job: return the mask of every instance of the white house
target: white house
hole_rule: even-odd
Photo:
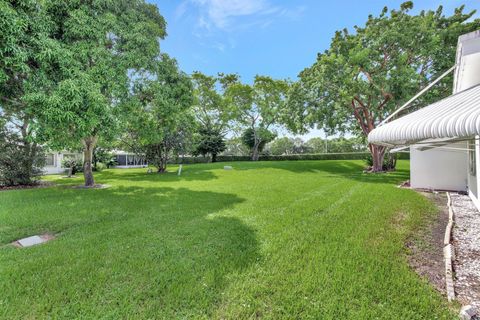
[[[74,159],[78,160],[83,161],[83,154],[79,153],[69,152],[49,152],[45,154],[45,166],[43,170],[45,174],[60,174],[66,172],[66,168],[62,165],[64,160],[70,160]]]
[[[373,130],[368,137],[368,142],[393,147],[409,147],[411,156],[410,165],[410,183],[413,188],[422,188],[438,190],[461,191],[467,192],[477,207],[480,208],[479,195],[478,191],[480,171],[480,147],[479,143],[480,127],[480,30],[459,37],[457,49],[456,63],[454,67],[454,79],[453,94],[448,97],[414,112],[380,126]]]
[[[62,152],[50,152],[46,153],[46,157],[45,166],[43,170],[45,174],[59,174],[66,173],[66,169],[63,165],[64,160],[68,160],[75,159],[83,162],[83,154],[81,153],[69,152],[66,151]],[[117,151],[112,152],[117,163],[113,168],[143,168],[149,166],[145,158],[141,156],[131,153],[119,150],[115,150]]]
[[[141,168],[149,166],[146,160],[145,157],[131,153],[119,150],[113,151],[117,164],[113,167],[118,168]]]

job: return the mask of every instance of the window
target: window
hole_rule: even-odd
[[[45,165],[48,166],[55,166],[55,155],[53,154],[46,154],[45,157]]]
[[[127,155],[127,165],[131,166],[135,164],[134,161],[134,155]]]
[[[469,169],[470,175],[475,176],[476,176],[476,151],[475,140],[472,140],[468,142],[469,156]]]
[[[117,161],[118,165],[123,166],[127,165],[126,164],[126,155],[117,155]]]

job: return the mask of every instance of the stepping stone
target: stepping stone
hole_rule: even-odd
[[[47,241],[47,240],[44,239],[37,235],[33,236],[25,238],[18,240],[18,243],[23,247],[27,247],[43,243]]]
[[[224,166],[224,170],[232,170],[232,166]]]

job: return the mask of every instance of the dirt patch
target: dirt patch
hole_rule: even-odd
[[[409,189],[411,188],[410,181],[411,180],[408,180],[403,182],[399,185],[397,186],[400,188],[404,188]]]
[[[26,185],[8,186],[0,186],[0,192],[3,191],[13,190],[28,189],[42,188],[55,186],[55,183],[47,181],[39,181],[38,183],[30,185]]]
[[[436,204],[439,209],[437,214],[433,215],[428,223],[418,230],[414,236],[407,242],[407,246],[410,252],[408,259],[411,266],[421,277],[425,278],[438,290],[444,295],[446,291],[445,284],[445,265],[443,257],[444,237],[446,225],[448,224],[448,215],[447,198],[445,193],[428,193],[422,192],[422,194]]]

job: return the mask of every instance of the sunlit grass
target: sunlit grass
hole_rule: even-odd
[[[46,178],[60,185],[49,188],[0,192],[0,315],[4,318],[72,318],[97,319],[142,318],[161,319],[182,318],[351,319],[453,319],[445,300],[407,266],[404,247],[405,239],[436,210],[424,197],[410,190],[395,188],[398,183],[408,178],[408,163],[400,161],[398,172],[380,175],[362,174],[362,161],[300,161],[296,162],[232,162],[233,170],[223,170],[225,163],[185,165],[181,177],[176,175],[176,167],[170,167],[170,172],[163,175],[147,174],[146,169],[108,170],[96,175],[97,182],[112,185],[107,189],[86,190],[69,188],[69,185],[81,184],[82,179],[60,179],[57,175]],[[7,244],[21,237],[47,232],[57,234],[58,238],[46,244],[18,250]]]

